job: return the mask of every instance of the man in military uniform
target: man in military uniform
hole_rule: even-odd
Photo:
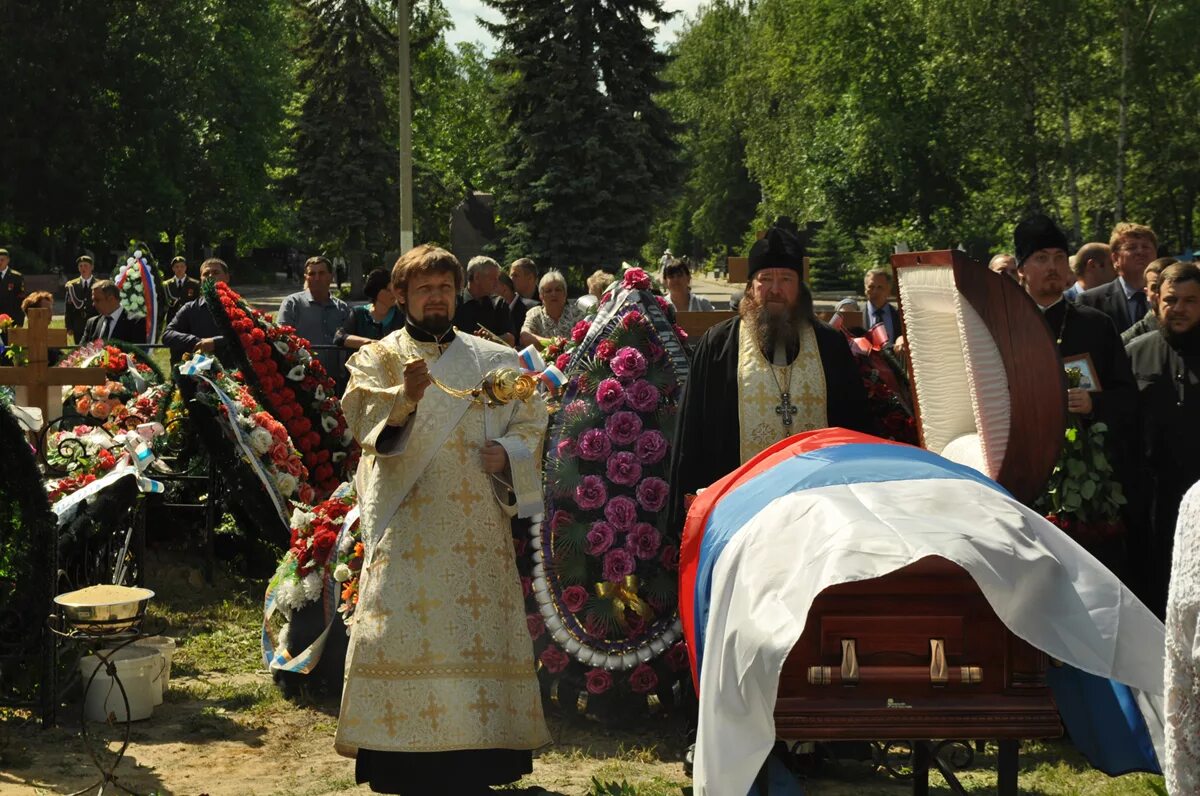
[[[184,304],[199,297],[200,291],[200,282],[196,279],[187,276],[187,263],[185,258],[177,255],[171,262],[173,278],[162,283],[163,299],[162,303],[165,311],[163,329],[168,325]]]
[[[79,277],[71,280],[66,284],[65,307],[65,326],[69,330],[76,345],[82,343],[84,330],[87,320],[99,313],[94,308],[92,294],[94,263],[92,257],[83,254],[77,260]]]
[[[25,296],[24,279],[21,273],[10,267],[10,258],[8,250],[0,247],[0,314],[8,315],[18,325],[24,325],[25,315],[21,305]]]

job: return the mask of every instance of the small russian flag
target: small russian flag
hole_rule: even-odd
[[[540,373],[546,369],[546,364],[544,360],[536,346],[530,345],[519,352],[518,356],[522,366],[526,370],[531,372]]]
[[[551,365],[541,372],[538,377],[548,389],[556,390],[561,389],[567,384],[567,378],[556,366]]]

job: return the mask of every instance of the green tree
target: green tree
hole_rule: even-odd
[[[294,125],[290,165],[284,186],[296,202],[299,222],[304,233],[320,246],[344,250],[381,249],[396,239],[398,156],[393,133],[395,126],[384,92],[382,76],[394,59],[395,39],[367,0],[300,0],[303,30],[297,54],[301,62],[299,77],[302,100]]]
[[[861,274],[854,264],[860,251],[853,236],[835,223],[826,223],[819,228],[813,236],[809,249],[809,282],[814,291],[827,292],[857,293],[861,288]]]
[[[543,265],[578,266],[585,271],[616,259],[634,257],[647,235],[653,208],[660,204],[676,170],[673,122],[654,97],[663,87],[660,76],[666,58],[653,47],[652,30],[642,19],[657,25],[669,19],[659,0],[570,0],[485,0],[505,16],[492,30],[502,43],[495,64],[501,79],[500,105],[505,114],[498,210],[507,229],[504,243],[509,256],[531,256]]]

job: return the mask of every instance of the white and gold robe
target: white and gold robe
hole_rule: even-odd
[[[548,743],[509,521],[518,506],[500,503],[508,491],[482,470],[478,451],[487,439],[501,443],[508,453],[519,505],[541,511],[539,464],[548,415],[541,398],[492,408],[449,396],[431,385],[417,406],[403,396],[403,368],[413,356],[425,359],[434,378],[450,387],[473,388],[487,371],[500,366],[519,367],[514,350],[460,333],[443,353],[439,344],[417,342],[403,329],[361,349],[349,362],[350,381],[342,403],[349,427],[364,449],[356,478],[366,556],[347,657],[346,677],[335,744],[340,754],[355,756],[358,748],[402,752],[429,752],[484,748],[533,749]]]

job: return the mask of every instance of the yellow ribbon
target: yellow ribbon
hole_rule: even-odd
[[[653,611],[647,603],[641,599],[637,592],[639,581],[636,575],[626,575],[620,583],[605,581],[596,584],[596,595],[603,600],[611,600],[616,610],[616,619],[622,630],[627,630],[626,610],[632,610],[648,622],[653,616]]]

